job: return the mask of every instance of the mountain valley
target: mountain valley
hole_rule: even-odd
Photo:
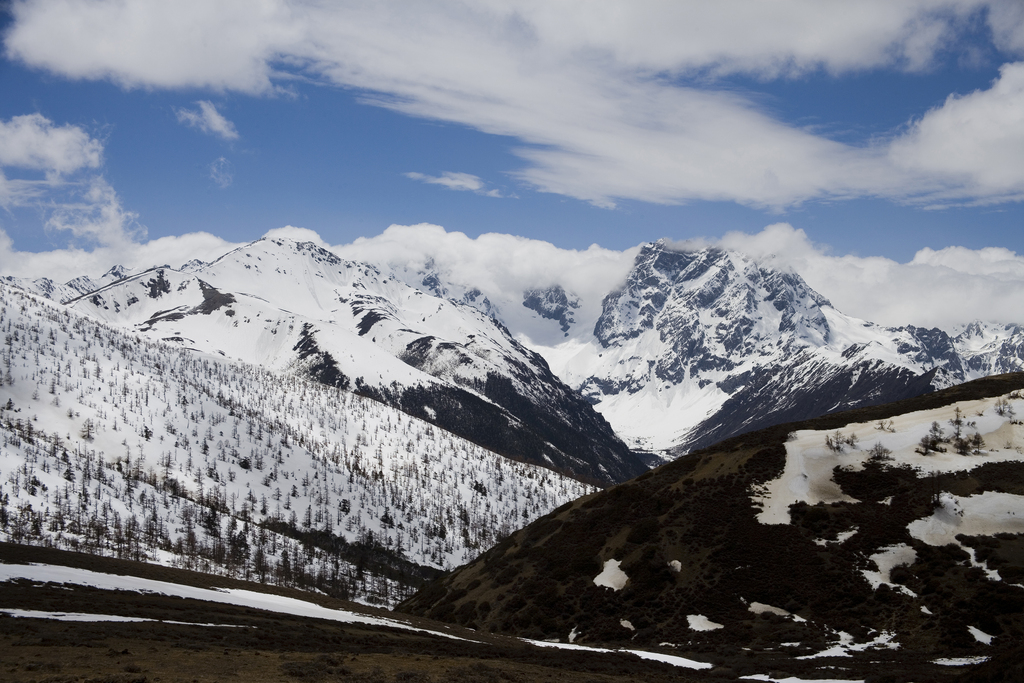
[[[0,538],[13,542],[138,561],[330,595],[504,636],[578,647],[641,648],[715,667],[716,675],[823,676],[833,666],[866,678],[872,663],[885,662],[899,681],[922,674],[947,681],[961,665],[1004,661],[1023,632],[1020,601],[1022,436],[1015,415],[1024,412],[1024,330],[1017,325],[976,322],[951,332],[909,326],[885,327],[844,315],[794,273],[721,248],[682,249],[661,241],[640,246],[629,268],[579,296],[566,275],[479,283],[447,261],[356,260],[312,242],[271,235],[204,262],[78,277],[65,283],[5,279],[0,285]]]

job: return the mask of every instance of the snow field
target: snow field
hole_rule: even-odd
[[[237,589],[208,589],[131,576],[115,575],[56,565],[30,565],[0,564],[0,581],[24,579],[46,583],[86,586],[106,590],[122,590],[159,594],[252,608],[286,614],[325,619],[340,622],[392,627],[421,632],[431,633],[458,640],[466,640],[441,631],[429,631],[411,626],[398,619],[382,618],[346,610],[331,609],[306,601],[283,596]],[[111,620],[130,620],[124,617],[112,617]],[[11,610],[0,608],[0,612],[11,612]]]
[[[436,635],[455,640],[468,640],[442,630],[430,630],[412,626],[397,618],[376,617],[348,610],[336,610],[305,601],[282,596],[235,589],[207,589],[130,576],[114,575],[55,565],[21,565],[0,563],[0,582],[23,579],[47,583],[86,586],[107,590],[124,590],[154,593],[245,607],[292,615],[298,615],[335,621],[389,627]],[[148,619],[111,615],[46,612],[0,608],[0,612],[17,617],[46,618],[74,621],[152,621]],[[711,669],[711,664],[673,655],[636,650],[625,650],[648,660],[659,661],[690,669]],[[614,650],[576,645],[524,640],[537,646],[577,650],[587,652],[614,652]],[[205,626],[232,626],[216,624],[189,624]]]
[[[1000,415],[996,413],[996,401],[1005,400],[1014,411],[1024,411],[1024,399],[995,398],[967,401],[936,409],[905,414],[886,421],[884,430],[878,423],[857,423],[848,425],[839,431],[843,436],[857,435],[856,446],[845,445],[838,451],[826,447],[826,437],[834,436],[833,431],[803,430],[793,433],[786,444],[787,458],[783,474],[753,491],[752,500],[763,507],[757,518],[763,524],[786,524],[790,523],[788,507],[793,503],[802,502],[809,504],[858,501],[844,494],[832,478],[832,470],[837,466],[860,471],[871,456],[870,450],[876,443],[889,450],[893,466],[908,465],[920,471],[922,476],[938,473],[970,470],[986,463],[1024,460],[1024,426],[1014,424],[1012,414]],[[922,454],[917,451],[922,437],[928,434],[934,421],[948,432],[957,407],[965,420],[977,424],[964,430],[968,435],[976,431],[985,439],[986,447],[978,454],[959,455],[950,447],[945,452]],[[1024,515],[1024,499],[1014,496],[1000,501]]]

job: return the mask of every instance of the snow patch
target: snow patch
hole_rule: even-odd
[[[851,459],[850,455],[829,450],[824,445],[824,433],[814,432],[797,432],[797,440],[785,444],[787,455],[784,471],[779,478],[754,487],[752,500],[762,506],[762,511],[756,516],[761,524],[790,524],[789,508],[793,503],[804,502],[811,506],[818,503],[861,502],[843,493],[833,478],[833,472],[836,467],[847,465]]]
[[[636,630],[630,621],[625,619],[620,619],[620,626],[629,630],[634,631]]]
[[[894,640],[896,633],[887,631],[883,631],[872,640],[864,643],[855,643],[852,635],[842,631],[836,632],[839,638],[839,642],[819,653],[797,657],[796,659],[803,660],[827,657],[852,657],[851,652],[859,652],[871,649],[897,649],[901,646]]]
[[[1024,534],[1024,496],[999,492],[989,491],[966,497],[959,497],[947,492],[940,493],[939,504],[931,516],[917,520],[908,525],[908,531],[912,537],[935,547],[956,542],[954,537],[959,534],[971,536],[1005,533]]]
[[[968,626],[968,630],[977,642],[987,645],[991,645],[994,638],[994,636],[988,634],[973,626]]]
[[[753,674],[755,675],[743,676],[740,680],[745,680],[766,681],[772,683],[864,683],[860,680],[855,681],[846,679],[803,679],[795,677],[779,678],[774,678],[766,674]]]
[[[916,551],[911,547],[903,543],[889,546],[880,549],[868,558],[877,565],[878,571],[861,570],[862,574],[876,591],[881,585],[885,585],[893,589],[898,590],[912,597],[918,597],[914,592],[902,585],[892,583],[890,577],[892,569],[913,564],[916,560]]]
[[[68,612],[56,612],[8,608],[1,608],[0,613],[15,618],[25,618],[46,619],[73,622],[158,622],[168,624],[194,626],[231,628],[252,628],[244,625],[187,622],[168,620],[161,620],[148,618],[88,613]]]
[[[466,640],[443,632],[416,628],[395,619],[375,617],[346,610],[332,609],[294,598],[239,589],[207,589],[131,576],[115,575],[56,565],[34,564],[27,565],[9,564],[0,564],[0,581],[23,579],[39,582],[47,582],[85,586],[106,590],[124,590],[159,594],[259,609],[279,613],[325,619],[345,623],[356,623],[397,628],[419,632],[432,633],[457,640]]]
[[[932,661],[933,664],[945,666],[969,666],[983,663],[991,659],[987,656],[975,656],[971,657],[951,658],[940,658]]]
[[[643,659],[661,662],[684,668],[700,670],[705,669],[710,669],[714,666],[709,663],[661,653],[630,649],[614,649],[591,647],[582,645],[522,639],[523,641],[537,646],[561,649],[568,649],[586,652],[600,652],[604,653],[615,652],[624,652],[633,654]]]
[[[612,559],[604,562],[603,569],[593,580],[594,584],[598,586],[608,587],[616,591],[621,590],[626,584],[628,577],[620,568],[621,562],[617,560]]]
[[[687,615],[687,619],[690,629],[696,631],[711,631],[724,628],[724,625],[712,621],[703,615],[697,614],[695,615]]]
[[[790,524],[789,506],[800,501],[812,506],[818,503],[859,502],[845,494],[833,479],[833,470],[838,467],[856,471],[862,470],[871,457],[871,445],[878,444],[889,451],[888,457],[893,466],[910,466],[920,471],[923,475],[970,470],[988,463],[1024,460],[1024,430],[1013,424],[1011,413],[998,414],[997,402],[1006,401],[1017,413],[1024,409],[1020,401],[1006,396],[960,402],[939,408],[903,414],[885,422],[884,428],[873,422],[848,424],[840,430],[840,437],[860,436],[855,446],[841,440],[837,449],[826,446],[826,436],[832,441],[837,436],[835,430],[803,430],[794,432],[786,443],[786,462],[783,472],[778,478],[751,488],[751,500],[762,508],[757,519],[764,524]],[[974,505],[982,517],[970,523],[966,517],[958,521],[937,515],[927,530],[917,521],[920,534],[935,536],[946,534],[954,527],[958,527],[950,536],[960,533],[971,533],[962,527],[974,525],[983,534],[1024,532],[1024,497],[1007,494],[991,494],[1005,497],[1001,520],[997,521],[997,510],[982,511],[980,505]],[[966,433],[978,432],[984,439],[988,449],[976,454],[961,455],[949,446],[945,452],[919,453],[920,440],[929,433],[932,423],[936,422],[949,433],[957,410],[974,425]],[[954,542],[949,538],[933,545]],[[893,499],[887,498],[882,504],[891,504]]]
[[[767,613],[790,618],[797,622],[805,622],[805,619],[784,609],[755,601],[750,603],[748,610],[754,614],[760,614]]]
[[[820,539],[814,539],[814,544],[824,547],[830,544],[840,545],[851,538],[858,533],[858,529],[855,527],[850,530],[838,533],[836,540]]]
[[[677,573],[680,573],[682,566],[680,560],[672,560],[668,562],[668,566]]]

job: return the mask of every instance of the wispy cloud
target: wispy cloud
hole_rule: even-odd
[[[300,3],[296,0],[140,2],[129,5],[111,0],[38,0],[14,4],[5,46],[8,57],[73,78],[108,79],[125,87],[198,88],[263,95],[275,93],[278,83],[298,77],[358,90],[364,102],[423,118],[451,122],[514,139],[525,165],[514,173],[524,185],[610,207],[623,199],[669,204],[698,200],[731,201],[753,206],[785,207],[816,199],[882,197],[896,201],[937,203],[1017,201],[1024,197],[1024,165],[1010,160],[1024,132],[1024,120],[1000,113],[1016,105],[1016,72],[1024,62],[1010,62],[992,89],[949,101],[935,112],[923,112],[908,132],[894,140],[845,144],[780,120],[761,102],[721,87],[722,79],[736,74],[762,80],[885,69],[912,72],[927,70],[977,22],[988,22],[994,46],[1013,59],[1024,57],[1024,21],[1018,0],[849,0],[838,4],[808,0],[620,3],[616,0],[455,2]],[[198,110],[182,110],[183,121],[229,140],[238,134],[210,102],[200,101]],[[942,133],[967,109],[981,121],[961,143]],[[454,189],[460,181],[443,175],[436,178]]]
[[[201,131],[230,141],[238,139],[239,135],[233,123],[225,118],[216,108],[214,104],[208,101],[202,100],[195,103],[200,106],[198,110],[179,108],[175,110],[178,121]]]
[[[485,183],[478,176],[466,173],[454,172],[445,172],[440,176],[432,176],[416,172],[410,172],[403,174],[408,178],[430,184],[437,184],[452,190],[469,191],[481,195],[491,197],[505,197],[498,189],[488,189]]]
[[[233,166],[231,162],[224,157],[220,157],[211,163],[209,168],[211,180],[222,189],[229,187],[233,182]]]
[[[124,209],[117,194],[100,173],[103,157],[103,144],[80,127],[71,124],[59,125],[37,113],[0,120],[0,207],[9,210],[27,207],[44,215],[44,228],[51,236],[60,236],[76,244],[99,245],[130,242],[145,234],[145,229],[137,223],[135,214]],[[10,172],[17,174],[16,178],[7,177]]]

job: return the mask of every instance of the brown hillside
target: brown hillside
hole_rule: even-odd
[[[816,666],[845,662],[844,667],[887,661],[891,675],[951,676],[956,670],[928,663],[934,658],[990,655],[1024,638],[1024,589],[1010,585],[1024,576],[1024,534],[964,539],[981,557],[985,552],[1007,581],[991,581],[954,544],[936,548],[911,538],[906,525],[933,512],[935,490],[951,490],[962,496],[993,490],[1024,495],[1024,462],[991,463],[963,472],[922,479],[914,469],[873,464],[860,471],[835,471],[835,481],[861,502],[791,506],[792,524],[761,525],[750,489],[779,476],[786,461],[786,435],[798,429],[833,430],[855,422],[875,421],[970,399],[997,396],[1024,388],[1024,373],[987,378],[898,403],[855,410],[742,435],[688,455],[623,484],[563,506],[510,537],[472,563],[431,584],[398,609],[491,632],[565,641],[575,632],[575,643],[675,647],[671,650],[719,660],[738,673],[764,672],[765,663],[799,673]],[[918,555],[914,565],[893,570],[892,579],[918,597],[882,585],[874,591],[860,571],[875,567],[866,559],[879,548],[900,542],[912,546]],[[819,653],[837,641],[840,630],[864,644],[885,631],[894,633],[900,649],[870,648],[852,657],[801,660],[796,657]],[[593,583],[607,560],[618,560],[629,581],[620,591]],[[723,627],[705,632],[691,629],[689,615],[701,615]],[[751,603],[770,605],[800,617],[751,612]],[[970,625],[997,637],[991,646],[980,644],[968,631]],[[859,532],[839,543],[837,533],[854,528]]]

